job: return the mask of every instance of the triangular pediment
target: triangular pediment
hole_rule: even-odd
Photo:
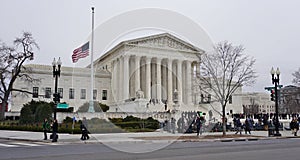
[[[126,46],[140,47],[138,46],[145,47],[153,48],[166,49],[170,49],[180,51],[198,53],[204,53],[204,50],[200,49],[189,43],[168,33],[162,33],[164,34],[160,34],[143,37],[124,41],[118,44],[96,60],[98,62],[102,61],[102,60],[111,55],[117,55],[117,53],[123,52],[122,49],[128,47]]]
[[[151,47],[159,48],[174,49],[183,51],[198,52],[202,50],[198,48],[168,33],[164,33],[162,34],[155,35],[129,40],[124,42],[125,44],[138,46]]]

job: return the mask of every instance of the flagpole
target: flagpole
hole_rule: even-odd
[[[94,38],[94,7],[90,8],[92,9],[92,29],[91,44],[91,94],[89,106],[88,112],[94,113],[95,112],[94,108],[93,97],[94,81],[94,69],[93,58],[93,54]]]

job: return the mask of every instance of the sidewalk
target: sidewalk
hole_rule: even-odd
[[[242,135],[236,134],[235,136],[234,132],[226,132],[227,137],[222,137],[222,132],[204,132],[201,136],[197,137],[195,133],[189,134],[183,134],[175,133],[175,134],[164,132],[157,131],[157,132],[128,133],[118,133],[96,134],[90,134],[91,139],[84,141],[80,141],[81,134],[65,134],[59,133],[58,143],[111,143],[134,142],[151,142],[174,141],[231,141],[260,139],[265,139],[288,138],[297,138],[292,135],[290,131],[280,131],[282,137],[268,137],[268,131],[252,131],[250,135],[246,135],[242,131]],[[51,142],[51,140],[43,140],[43,133],[41,132],[16,131],[0,130],[0,139],[4,139],[21,140],[28,141]],[[50,133],[48,133],[48,138],[50,137]]]

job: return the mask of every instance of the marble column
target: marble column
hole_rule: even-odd
[[[140,56],[136,56],[135,61],[135,92],[139,90],[140,88],[141,90],[140,83]]]
[[[167,66],[168,79],[167,86],[167,96],[168,104],[171,105],[173,104],[173,93],[174,91],[172,87],[173,83],[172,85],[173,78],[172,67],[172,59],[168,59]]]
[[[182,102],[182,81],[183,83],[182,78],[182,62],[181,60],[177,60],[177,76],[178,82],[177,80],[178,85],[177,83],[178,89],[177,87],[178,91],[178,104],[181,104]]]
[[[150,85],[151,81],[151,57],[146,57],[145,62],[146,60],[146,82],[145,80],[146,86],[146,93],[145,95],[147,100],[150,100],[151,98],[151,83]]]
[[[185,94],[187,102],[188,105],[192,104],[192,85],[191,87],[192,81],[192,70],[191,63],[188,59],[186,62],[186,70],[187,68],[186,77],[186,94]]]
[[[196,75],[199,76],[200,76],[200,62],[196,62]]]
[[[114,103],[114,100],[116,99],[114,99],[116,95],[115,96],[116,92],[116,60],[113,60],[111,63],[111,71],[112,75],[111,82],[112,86],[111,84],[111,92],[110,101]]]
[[[196,97],[195,99],[196,103],[196,104],[200,102],[201,100],[200,94],[200,90],[198,86],[196,89],[195,87],[195,90],[196,94],[195,92]],[[196,62],[195,66],[196,64],[196,77],[201,77],[200,76],[200,62]],[[198,78],[195,79],[197,80]]]
[[[161,85],[162,85],[161,82],[162,75],[161,72],[161,63],[162,59],[161,58],[157,58],[156,64],[157,68],[156,66],[157,72],[156,71],[157,77],[156,75],[157,79],[157,95],[156,93],[158,101],[161,102],[162,97],[161,90],[162,92]]]
[[[130,74],[129,69],[129,56],[125,55],[123,57],[123,100],[129,99],[129,72]]]
[[[122,78],[123,80],[122,73],[121,60],[120,56],[117,61],[117,77],[118,81],[117,86],[116,90],[117,89],[116,93],[118,102],[120,102],[122,99]]]

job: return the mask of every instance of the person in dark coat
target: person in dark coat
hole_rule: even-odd
[[[199,136],[201,127],[201,124],[200,117],[197,115],[195,122],[197,134],[197,136]]]
[[[57,142],[58,136],[57,134],[58,130],[58,124],[56,118],[53,122],[52,127],[52,142]]]
[[[297,133],[299,129],[299,124],[296,117],[294,117],[290,123],[290,127],[292,131],[292,135],[293,133],[295,137],[296,135],[297,137]]]
[[[196,128],[197,132],[197,136],[199,136],[199,134],[202,135],[202,129],[203,125],[205,122],[205,121],[204,117],[200,116],[197,112],[197,115],[195,121]]]
[[[80,127],[82,133],[81,140],[85,140],[89,139],[88,130],[88,126],[87,121],[85,117],[84,116],[81,124]]]
[[[50,125],[47,119],[48,118],[45,118],[43,124],[42,128],[43,127],[44,136],[44,140],[47,140],[47,133],[48,133],[50,129]]]
[[[241,135],[242,133],[242,124],[239,118],[237,118],[235,122],[236,129],[236,133],[235,133],[236,135],[239,131]]]
[[[82,123],[81,122],[80,128],[82,135],[81,136],[81,140],[84,140],[89,139],[88,132],[88,131],[84,124]]]
[[[246,135],[248,131],[249,134],[251,134],[252,122],[250,118],[246,118],[245,123],[245,133]]]

